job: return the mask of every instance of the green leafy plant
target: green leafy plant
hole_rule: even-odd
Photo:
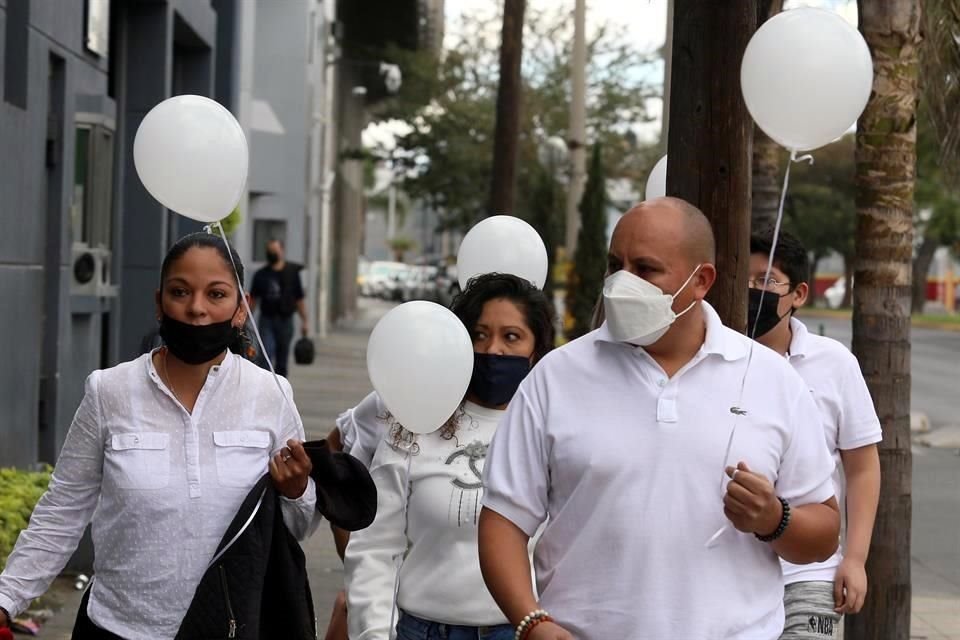
[[[242,220],[242,215],[238,206],[228,215],[228,216],[221,221],[224,231],[228,236],[232,236],[234,232],[239,226]]]
[[[46,467],[40,471],[26,471],[10,468],[0,468],[0,570],[4,566],[20,532],[26,528],[35,505],[46,490],[50,480],[52,468]]]

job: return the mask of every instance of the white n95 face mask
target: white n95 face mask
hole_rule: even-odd
[[[679,313],[673,312],[672,305],[675,299],[689,283],[703,265],[698,265],[677,292],[672,295],[664,293],[660,288],[646,280],[625,270],[617,271],[606,278],[603,291],[604,310],[609,331],[615,340],[641,346],[648,346],[658,341],[669,329],[676,319],[691,309],[698,301],[694,301],[685,309]]]

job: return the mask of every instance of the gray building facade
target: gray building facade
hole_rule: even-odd
[[[157,326],[154,298],[161,261],[172,241],[201,225],[169,212],[146,192],[135,171],[132,151],[136,130],[149,109],[170,96],[189,93],[213,97],[235,113],[251,144],[249,191],[240,205],[243,222],[232,236],[250,272],[258,266],[264,240],[275,235],[285,238],[290,259],[306,264],[313,321],[341,318],[354,309],[364,207],[362,163],[349,155],[360,147],[360,132],[367,121],[366,108],[380,100],[381,72],[366,77],[383,59],[379,53],[365,59],[361,52],[393,42],[409,48],[437,47],[442,35],[442,0],[0,0],[0,243],[0,351],[0,466],[27,466],[56,459],[90,372],[138,356],[143,338]],[[365,97],[355,91],[360,85],[372,89]]]
[[[54,462],[82,393],[86,376],[92,371],[138,355],[141,337],[156,326],[154,299],[160,263],[172,239],[199,226],[170,214],[147,194],[136,175],[132,159],[132,142],[141,119],[155,104],[176,93],[213,94],[217,14],[207,0],[0,0],[0,229],[0,294],[5,312],[0,315],[0,348],[5,355],[0,373],[0,466],[28,466],[36,462]]]

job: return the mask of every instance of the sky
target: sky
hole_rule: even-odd
[[[638,49],[645,52],[654,51],[663,45],[666,33],[667,0],[586,0],[588,32],[598,24],[606,22],[613,22],[628,26]],[[450,47],[456,42],[457,28],[462,16],[480,12],[486,16],[495,13],[502,4],[502,0],[445,0],[445,46]],[[785,9],[807,6],[826,8],[837,12],[856,26],[856,2],[852,0],[786,0]],[[378,143],[389,145],[394,133],[404,131],[405,125],[385,123],[369,127],[364,133],[364,144],[370,146]],[[661,100],[649,100],[648,105],[649,114],[654,117],[654,121],[636,126],[636,132],[641,139],[655,140],[659,134],[662,105]],[[545,9],[568,4],[572,15],[575,0],[528,0],[528,9]],[[650,79],[657,83],[662,82],[662,77]],[[662,74],[662,65],[658,65],[659,73]]]

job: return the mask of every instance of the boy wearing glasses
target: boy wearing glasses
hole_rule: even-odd
[[[856,358],[840,342],[811,333],[793,314],[808,300],[810,267],[807,251],[796,238],[787,233],[780,233],[770,274],[766,277],[772,242],[772,230],[752,235],[751,242],[749,293],[748,334],[754,339],[784,356],[805,381],[818,407],[827,446],[837,463],[834,479],[837,498],[846,520],[846,541],[828,561],[800,566],[782,562],[785,584],[786,623],[781,640],[838,637],[841,615],[858,613],[862,608],[867,590],[865,567],[877,508],[880,484],[880,467],[876,444],[882,439],[880,424]]]

